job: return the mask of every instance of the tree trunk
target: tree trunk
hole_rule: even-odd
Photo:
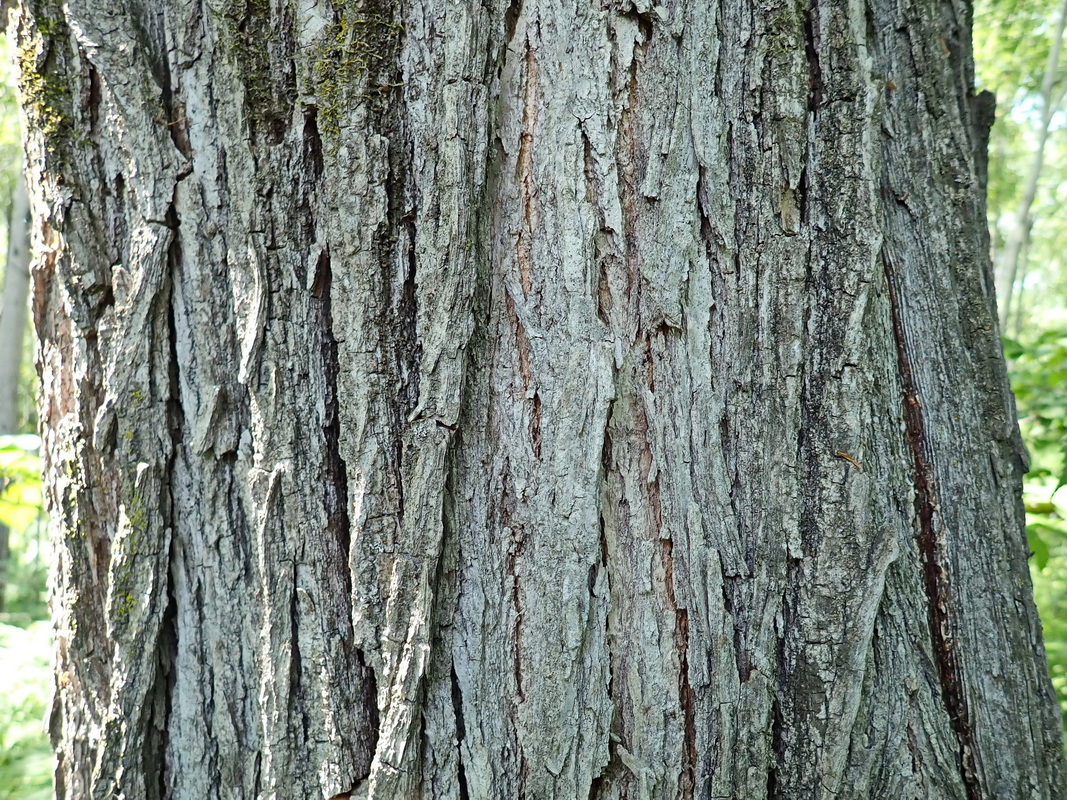
[[[1044,162],[1044,155],[1053,117],[1057,113],[1064,96],[1063,88],[1054,94],[1059,75],[1059,62],[1067,19],[1067,0],[1065,0],[1059,12],[1057,24],[1053,36],[1040,95],[1041,118],[1037,134],[1037,140],[1020,202],[1009,230],[1000,268],[1005,292],[1004,306],[1001,313],[1001,325],[1005,330],[1013,320],[1014,309],[1016,336],[1021,326],[1021,298],[1024,286],[1025,268],[1025,253],[1033,223],[1031,209],[1036,198]]]
[[[13,434],[18,432],[20,420],[18,410],[19,389],[28,312],[29,286],[29,201],[24,179],[20,173],[16,181],[7,228],[8,243],[3,280],[2,302],[0,302],[0,434]]]
[[[41,410],[56,544],[57,697],[52,720],[60,798],[1062,798],[1061,728],[1031,596],[1019,485],[1026,461],[1001,358],[983,201],[990,97],[973,95],[968,6],[909,0],[841,4],[649,3],[253,2],[126,4],[105,0],[25,0],[18,30],[41,256],[33,275],[45,394]]]
[[[24,346],[27,324],[30,276],[29,231],[29,197],[21,170],[16,179],[7,228],[8,243],[3,280],[2,302],[0,302],[0,435],[19,433],[19,399]],[[10,529],[0,522],[0,612],[4,611],[10,553]]]

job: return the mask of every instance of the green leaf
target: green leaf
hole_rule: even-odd
[[[1044,526],[1036,525],[1028,525],[1026,529],[1029,546],[1033,559],[1034,564],[1038,570],[1043,571],[1048,564],[1050,552],[1048,544],[1042,537],[1038,529]]]

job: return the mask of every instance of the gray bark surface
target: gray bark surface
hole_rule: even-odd
[[[169,0],[164,4],[23,0],[18,32],[40,255],[34,273],[49,498],[56,542],[57,693],[52,720],[60,798],[1062,798],[1062,732],[1031,596],[1020,489],[1025,463],[999,343],[983,201],[990,97],[973,95],[968,6],[919,0],[755,5],[746,0],[498,3]]]

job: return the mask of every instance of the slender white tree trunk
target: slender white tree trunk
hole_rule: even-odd
[[[1014,216],[1005,245],[1002,261],[998,268],[1003,280],[1005,298],[1001,312],[1002,328],[1007,329],[1013,313],[1018,317],[1021,312],[1022,278],[1025,274],[1025,253],[1033,223],[1030,213],[1037,194],[1044,162],[1044,155],[1053,117],[1060,107],[1064,94],[1063,88],[1057,90],[1059,63],[1067,20],[1067,2],[1063,3],[1059,13],[1041,89],[1041,118],[1038,130],[1038,137],[1024,187],[1022,198]],[[1017,318],[1015,322],[1016,334],[1021,326]]]
[[[173,0],[151,7],[100,0],[25,0],[18,26],[41,257],[33,273],[44,392],[41,409],[56,545],[57,698],[52,721],[60,798],[1047,798],[1063,796],[1062,734],[1031,595],[1019,491],[1025,463],[999,345],[983,200],[990,97],[973,95],[967,7],[920,1],[755,5],[748,0],[625,2],[361,3]]]
[[[20,172],[12,199],[11,214],[8,226],[8,247],[5,265],[2,298],[0,302],[0,433],[15,433],[18,425],[18,394],[28,312],[29,286],[29,202],[24,180]]]
[[[24,178],[20,170],[13,196],[8,227],[8,247],[5,265],[2,298],[0,302],[0,434],[16,433],[19,425],[19,388],[28,313],[30,256],[29,251],[29,200]],[[4,609],[10,549],[9,544],[10,530],[6,525],[0,524],[0,610]]]

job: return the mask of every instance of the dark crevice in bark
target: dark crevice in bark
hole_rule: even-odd
[[[292,587],[290,597],[290,635],[291,647],[289,681],[289,717],[291,722],[295,716],[300,723],[300,746],[306,745],[309,740],[309,723],[308,714],[306,710],[302,678],[302,653],[300,645],[300,617],[298,603],[298,566],[295,561],[292,566]]]
[[[349,567],[351,543],[347,465],[340,452],[341,427],[339,410],[338,379],[340,372],[338,344],[333,332],[334,326],[332,307],[332,262],[328,247],[323,247],[319,254],[311,292],[313,309],[319,330],[322,365],[324,377],[324,415],[322,426],[325,448],[325,462],[324,499],[329,531],[335,536],[340,549],[342,563],[338,565],[337,573],[343,582],[346,597],[351,597],[352,575]],[[341,643],[346,652],[351,652],[357,665],[356,676],[360,694],[357,700],[361,709],[361,730],[355,732],[354,739],[358,748],[354,758],[357,782],[368,778],[377,743],[379,728],[376,674],[367,664],[364,652],[351,649],[351,630],[346,628],[344,635],[349,640]],[[294,657],[300,653],[296,648],[296,630],[294,626]]]
[[[457,753],[459,793],[460,800],[469,800],[469,791],[463,757],[462,744],[466,735],[462,704],[462,692],[453,661],[451,669],[451,694],[456,723]]]
[[[356,776],[357,785],[369,777],[374,754],[376,750],[379,737],[380,721],[377,699],[378,691],[376,674],[373,668],[368,665],[364,651],[355,648],[354,653],[362,692],[361,703],[365,714],[364,729],[369,735],[365,740],[361,737],[357,740],[362,749],[358,755],[362,756],[362,761],[357,759],[356,764],[363,767]]]
[[[815,32],[819,8],[816,0],[811,0],[804,20],[805,52],[809,67],[809,90],[807,107],[809,112],[815,112],[823,102],[825,87],[823,75],[818,54],[818,39]]]
[[[601,774],[594,778],[590,785],[590,789],[588,795],[588,800],[597,800],[604,784],[604,771]]]
[[[542,457],[541,428],[541,412],[542,404],[539,393],[535,391],[532,401],[530,428],[531,442],[534,456],[537,461],[541,461]]]
[[[645,11],[639,10],[635,5],[631,5],[628,9],[620,13],[620,16],[630,19],[637,24],[640,37],[636,43],[639,46],[647,48],[651,40],[653,35],[656,18],[651,10]]]
[[[348,508],[349,502],[348,493],[347,466],[340,452],[340,425],[337,383],[340,369],[337,342],[333,332],[333,323],[331,292],[332,282],[332,266],[328,247],[324,247],[319,254],[311,295],[318,304],[322,366],[324,375],[324,416],[322,427],[326,451],[325,502],[328,525],[339,543],[344,556],[344,563],[348,563],[351,538],[351,524]],[[348,569],[343,572],[350,591],[351,576]]]
[[[520,582],[517,567],[523,548],[523,539],[524,533],[517,527],[513,529],[513,540],[508,567],[512,585],[512,604],[515,616],[514,629],[515,653],[514,674],[518,701],[522,703],[525,699],[522,671],[522,635],[523,611],[520,593]]]
[[[101,87],[99,75],[95,68],[89,63],[88,68],[89,91],[88,93],[88,108],[90,123],[90,132],[95,133],[98,125],[101,100]]]
[[[608,760],[603,766],[599,774],[591,781],[589,791],[587,796],[588,800],[598,800],[607,787],[612,786],[618,791],[622,785],[620,781],[620,771],[624,770],[630,774],[622,764],[619,758],[618,745],[620,738],[616,732],[620,728],[618,703],[614,705],[615,710],[608,742]],[[613,675],[609,680],[609,697],[613,696],[614,684]],[[627,796],[623,788],[620,796]]]
[[[594,800],[598,797],[607,776],[617,770],[618,754],[617,742],[621,739],[622,719],[620,704],[616,698],[616,688],[614,659],[615,655],[612,648],[611,614],[605,614],[605,656],[608,668],[608,681],[607,696],[612,705],[612,717],[608,733],[608,761],[602,769],[600,775],[595,778],[590,786],[589,799]],[[604,571],[608,600],[610,604],[610,574],[608,570],[609,557],[606,527],[604,516],[599,514],[600,532],[599,544],[601,567]],[[603,485],[604,473],[601,477],[601,485]],[[608,417],[610,420],[610,408]]]
[[[317,108],[311,107],[304,111],[303,148],[304,163],[310,167],[310,176],[311,182],[317,182],[321,176],[324,168],[322,143],[317,121]]]
[[[599,201],[600,193],[600,183],[596,168],[596,161],[593,151],[593,146],[582,124],[580,122],[578,128],[582,140],[583,150],[583,173],[586,184],[586,200],[596,209],[601,230],[603,228],[604,219],[603,210]]]
[[[667,537],[662,542],[665,576],[664,581],[670,605],[675,610],[675,642],[679,659],[678,689],[684,720],[684,746],[683,771],[679,781],[683,797],[693,797],[695,786],[695,772],[698,761],[696,745],[695,696],[689,680],[689,626],[688,609],[679,606],[675,592],[673,540]]]
[[[384,338],[390,342],[395,366],[395,402],[390,404],[393,416],[391,430],[399,432],[404,431],[419,403],[422,351],[418,328],[417,260],[415,210],[404,212],[403,169],[399,148],[390,148],[391,167],[386,189],[389,224],[379,240],[380,259],[386,274],[383,284],[386,289],[387,305],[394,317],[383,316]],[[405,442],[402,433],[393,437],[395,479],[398,520],[402,526],[406,505],[405,466]],[[407,230],[407,248],[403,255],[403,281],[396,294],[387,266],[401,256],[394,250],[400,230]]]
[[[649,392],[655,395],[656,391],[655,368],[656,362],[652,347],[652,335],[647,333],[643,336],[643,358],[645,366],[645,376]],[[672,329],[665,321],[658,326],[657,331],[661,336],[664,342],[670,337],[673,331],[677,333],[676,329]],[[646,419],[648,413],[646,408]]]
[[[413,412],[419,407],[422,349],[418,326],[419,298],[418,292],[417,215],[419,200],[416,196],[411,168],[414,161],[414,145],[405,124],[402,109],[396,99],[385,98],[375,104],[378,120],[375,127],[388,137],[388,171],[384,184],[386,207],[385,218],[375,233],[374,240],[380,270],[383,307],[378,317],[382,342],[388,345],[391,378],[389,392],[394,394],[387,401],[391,416],[389,429],[400,433],[408,427]],[[398,518],[403,520],[405,504],[405,459],[403,434],[393,436],[393,460],[398,501]]]
[[[176,541],[172,538],[169,551],[170,570],[167,591],[167,601],[162,620],[159,641],[159,660],[156,693],[161,696],[157,701],[158,718],[154,722],[154,728],[159,731],[157,764],[146,764],[145,776],[157,776],[157,797],[161,799],[169,796],[167,785],[171,777],[171,771],[167,762],[167,752],[169,744],[173,695],[177,677],[174,669],[179,646],[177,631],[177,602],[173,584],[174,565],[178,558]]]
[[[900,280],[891,256],[884,248],[881,255],[885,276],[903,400],[906,444],[912,456],[916,514],[919,528],[917,538],[922,560],[933,652],[937,665],[943,701],[958,742],[961,776],[969,800],[977,800],[985,796],[975,766],[976,741],[972,729],[961,676],[953,651],[956,645],[952,630],[952,603],[944,530],[939,530],[934,518],[937,500],[923,411],[916,380],[912,369],[911,356],[900,300]]]
[[[684,797],[693,797],[696,786],[696,772],[698,761],[696,738],[696,697],[689,680],[689,662],[688,655],[689,629],[688,610],[679,608],[676,613],[678,635],[680,644],[679,693],[684,715],[685,752],[684,767],[685,774],[679,783]]]
[[[739,680],[743,684],[749,680],[755,669],[746,646],[747,625],[745,615],[742,577],[736,574],[737,570],[728,569],[722,546],[716,549],[720,570],[723,608],[730,617],[732,625],[735,662]],[[730,407],[726,404],[717,424],[723,461],[733,478],[729,493],[729,501],[734,523],[739,526],[737,533],[740,542],[752,539],[744,535],[740,522],[745,516],[737,506],[742,490],[741,477],[737,470],[730,422],[731,418]],[[748,575],[754,574],[755,550],[750,540],[745,553]]]
[[[700,233],[707,257],[711,263],[715,263],[714,252],[714,243],[713,230],[710,217],[704,203],[708,193],[706,182],[706,170],[702,167],[698,167],[698,174],[696,188],[696,201],[695,206],[698,214]]]
[[[170,284],[168,288],[167,307],[167,321],[169,342],[167,414],[171,437],[171,461],[168,465],[168,478],[172,476],[173,460],[183,443],[184,427],[184,411],[182,407],[179,374],[179,361],[176,322],[177,315],[175,286],[178,282],[181,269],[182,255],[179,236],[180,219],[173,202],[168,207],[165,217],[165,226],[171,230],[171,237],[167,255],[167,263]]]
[[[771,749],[770,760],[767,766],[767,787],[766,794],[767,800],[781,800],[779,789],[777,777],[778,764],[784,749],[783,733],[784,727],[784,721],[781,706],[777,696],[772,699],[771,718]]]
[[[153,738],[153,730],[158,731],[156,763],[146,766],[145,776],[156,776],[156,785],[146,781],[147,790],[157,789],[159,799],[168,797],[167,781],[170,776],[167,755],[172,698],[177,676],[174,670],[178,649],[177,614],[177,600],[174,590],[174,576],[181,546],[177,538],[179,505],[174,482],[177,460],[183,446],[185,419],[181,399],[180,366],[178,347],[177,317],[180,312],[176,288],[181,276],[182,254],[179,236],[180,219],[172,201],[167,210],[165,222],[172,233],[167,253],[168,285],[167,291],[168,381],[167,419],[170,438],[170,447],[165,468],[164,517],[171,536],[167,552],[166,600],[157,640],[158,660],[156,683],[153,693],[157,695],[157,718],[149,728],[149,737]]]
[[[608,732],[608,759],[597,776],[592,780],[587,800],[596,800],[604,789],[610,777],[617,774],[619,770],[618,742],[622,740],[623,725],[621,704],[617,695],[615,660],[618,654],[613,651],[613,635],[611,614],[606,614],[604,624],[605,656],[608,668],[608,681],[607,696],[612,705],[612,717]],[[599,567],[605,577],[607,601],[611,602],[611,576],[609,560],[608,524],[603,512],[604,500],[613,494],[608,482],[609,475],[616,475],[613,456],[612,438],[610,433],[615,403],[619,393],[617,371],[614,397],[609,402],[605,417],[606,425],[602,439],[598,485],[601,511],[598,515],[599,529]],[[595,574],[591,572],[590,594],[593,594]]]
[[[505,37],[504,35],[505,49],[513,41],[523,6],[523,0],[511,0],[504,14],[504,21]]]
[[[625,300],[627,311],[633,314],[636,288],[639,284],[640,258],[638,247],[640,240],[637,221],[642,208],[638,176],[647,172],[649,154],[646,147],[639,141],[638,112],[641,96],[639,81],[640,68],[647,50],[647,39],[635,43],[627,69],[624,87],[626,95],[617,130],[616,158],[619,198],[622,211],[622,235],[625,252],[626,281]]]
[[[156,71],[161,91],[160,97],[162,108],[156,119],[157,123],[165,125],[170,135],[171,141],[179,152],[186,158],[192,158],[192,149],[188,137],[184,106],[179,97],[180,90],[176,89],[172,81],[172,69],[167,57],[167,46],[159,46],[158,50],[160,54],[160,60]],[[165,35],[161,31],[160,38]]]
[[[529,300],[533,287],[533,260],[532,251],[534,232],[538,225],[538,194],[535,174],[534,145],[538,111],[540,106],[538,90],[539,68],[535,47],[531,44],[528,32],[524,64],[525,68],[522,100],[523,106],[522,122],[518,152],[516,159],[517,178],[521,186],[521,200],[523,215],[523,224],[519,230],[516,244],[519,273],[524,299]]]
[[[252,797],[261,797],[262,779],[262,752],[256,752],[254,759],[254,767],[253,771],[254,775]]]

